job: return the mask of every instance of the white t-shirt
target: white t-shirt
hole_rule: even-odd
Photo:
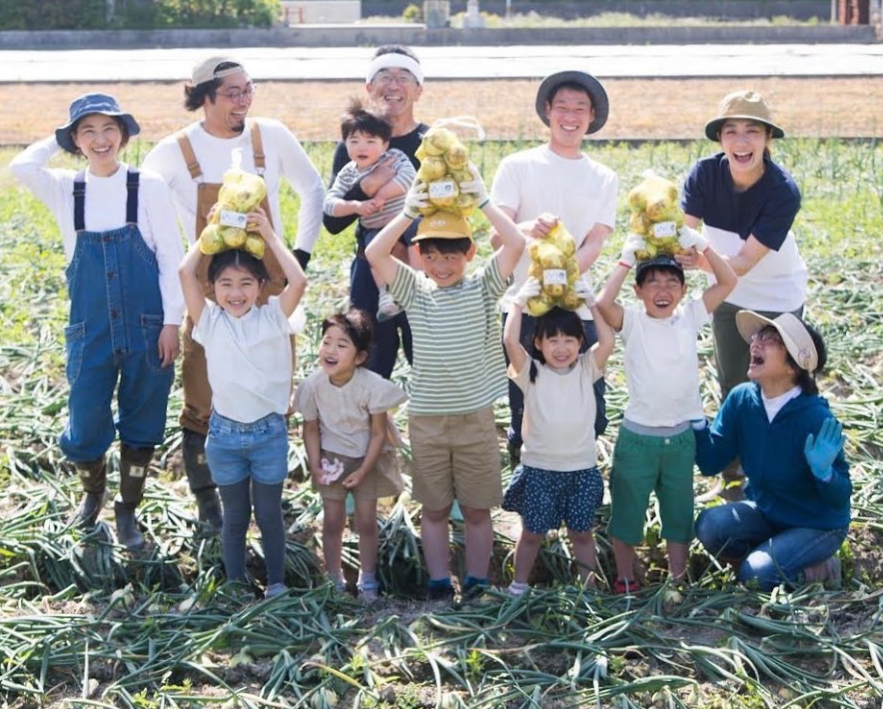
[[[207,373],[212,392],[212,408],[224,417],[243,423],[251,423],[272,413],[287,414],[291,389],[292,367],[291,339],[292,329],[279,304],[279,298],[274,296],[263,306],[256,306],[240,318],[230,316],[219,306],[208,299],[192,334],[193,339],[204,347],[207,361]]]
[[[494,179],[491,197],[497,205],[514,210],[514,222],[519,223],[532,220],[545,212],[558,216],[574,238],[578,249],[596,223],[614,228],[615,224],[618,184],[618,178],[615,172],[584,154],[578,159],[570,159],[559,156],[545,145],[506,156],[501,162]],[[530,258],[526,248],[515,269],[512,283],[501,301],[504,312],[509,312],[515,295],[527,279]],[[586,307],[578,312],[585,321],[592,318]]]
[[[305,421],[319,420],[321,449],[353,458],[365,457],[371,437],[370,415],[388,411],[407,400],[407,395],[401,388],[364,367],[358,367],[350,381],[340,387],[333,384],[327,374],[321,369],[314,372],[298,386],[295,394],[294,409],[302,413]]]
[[[761,397],[769,422],[771,423],[779,411],[791,400],[801,395],[802,391],[801,386],[796,386],[778,397],[767,398],[761,390]]]
[[[159,273],[159,286],[163,304],[164,324],[181,325],[185,306],[178,273],[178,267],[183,257],[182,241],[174,217],[169,189],[159,176],[148,171],[141,171],[138,200],[138,227],[144,241],[156,256]],[[74,223],[74,208],[73,187],[76,171],[46,167],[51,157],[60,150],[54,135],[29,146],[11,161],[10,170],[33,194],[49,208],[58,223],[67,262],[73,258],[77,239]],[[86,230],[96,232],[113,230],[126,225],[127,187],[127,165],[123,163],[115,173],[108,177],[99,177],[85,169],[86,192],[84,220]]]
[[[597,464],[594,431],[596,405],[593,383],[603,375],[596,365],[594,354],[590,351],[580,355],[574,366],[566,372],[560,372],[534,360],[537,370],[535,382],[530,382],[531,359],[527,358],[521,370],[517,372],[510,365],[508,375],[524,393],[525,402],[522,429],[523,446],[522,459],[524,464],[544,470],[567,472],[592,468]]]
[[[624,308],[623,325],[621,334],[624,344],[624,365],[629,395],[625,418],[645,426],[656,427],[671,427],[687,421],[704,418],[699,386],[697,340],[699,329],[711,320],[701,297],[681,304],[669,318],[650,318],[641,304]]]
[[[743,308],[776,312],[789,312],[800,308],[806,301],[808,273],[807,267],[798,250],[794,234],[790,230],[779,250],[771,250],[756,263],[749,272],[739,277],[736,287],[726,298],[726,302]],[[738,233],[704,225],[703,230],[711,246],[722,256],[736,256],[745,244]],[[713,275],[707,273],[710,283],[716,282]]]
[[[259,124],[266,166],[264,174],[273,224],[280,235],[284,234],[280,208],[280,178],[285,177],[301,198],[298,215],[298,231],[295,246],[310,253],[318,237],[321,225],[324,190],[321,177],[295,136],[281,122],[270,119],[253,119]],[[144,166],[163,176],[171,188],[179,220],[190,243],[194,243],[197,205],[197,182],[190,175],[175,133],[161,140],[144,159]],[[211,136],[198,121],[184,129],[203,173],[200,181],[222,184],[224,174],[231,166],[233,149],[242,149],[242,170],[256,174],[251,133],[247,129],[242,135],[227,139]]]

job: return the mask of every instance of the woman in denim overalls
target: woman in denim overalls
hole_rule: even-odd
[[[173,380],[183,302],[176,271],[183,253],[167,186],[157,176],[142,174],[119,161],[118,153],[140,128],[132,116],[122,112],[113,96],[89,93],[75,100],[70,106],[70,121],[48,138],[33,144],[13,160],[11,171],[52,210],[58,222],[69,263],[66,272],[71,303],[69,324],[65,331],[69,396],[69,418],[59,441],[62,450],[78,469],[85,494],[74,522],[88,529],[95,525],[106,497],[106,452],[120,432],[120,489],[114,505],[118,540],[131,550],[145,545],[134,512],[142,498],[147,471],[155,446],[163,442],[169,391]],[[88,170],[47,169],[46,162],[60,148],[89,160]],[[118,413],[115,418],[111,408],[115,388],[117,392]]]

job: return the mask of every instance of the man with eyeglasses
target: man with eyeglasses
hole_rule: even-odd
[[[399,45],[386,45],[377,49],[366,73],[366,90],[372,103],[392,123],[393,129],[389,144],[390,149],[395,148],[405,153],[417,169],[420,163],[415,154],[429,126],[418,121],[414,115],[414,106],[422,94],[424,80],[423,73],[416,55],[409,48]],[[375,322],[374,348],[367,367],[386,378],[390,377],[396,362],[400,341],[409,362],[412,356],[410,328],[405,314],[401,313],[383,322]],[[361,228],[356,225],[357,253],[351,268],[350,287],[350,301],[352,306],[363,310],[374,318],[378,308],[379,293],[364,255],[366,244]],[[364,201],[372,198],[379,189],[396,175],[391,158],[381,162],[345,195],[344,199]],[[323,218],[326,229],[333,234],[341,232],[355,220],[357,216],[335,217],[326,214]],[[330,184],[334,183],[337,174],[349,161],[345,144],[342,140],[336,147]],[[416,221],[403,236],[398,256],[404,258],[417,225]]]
[[[144,167],[162,175],[171,188],[178,217],[189,242],[193,243],[206,225],[208,213],[216,202],[224,174],[231,166],[234,151],[241,151],[241,169],[264,177],[268,194],[262,205],[276,231],[284,235],[280,207],[280,188],[283,176],[300,196],[300,204],[294,254],[305,269],[320,230],[324,192],[321,177],[295,136],[280,121],[264,118],[247,119],[256,88],[242,64],[229,57],[215,56],[200,62],[193,68],[191,80],[185,87],[185,107],[192,112],[202,110],[202,119],[161,140],[145,158]],[[222,527],[222,516],[217,492],[205,460],[205,442],[211,407],[211,390],[208,383],[204,350],[191,337],[193,323],[188,317],[185,322],[182,368],[184,405],[180,419],[183,430],[182,450],[184,466],[190,488],[197,501],[200,521],[217,532]],[[271,280],[262,293],[259,304],[281,291],[285,283],[281,268],[269,249],[264,258]]]

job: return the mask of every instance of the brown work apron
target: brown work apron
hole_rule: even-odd
[[[207,366],[203,347],[192,339],[193,322],[188,314],[185,318],[183,345],[182,374],[184,403],[179,421],[183,427],[206,435],[211,411],[211,391],[207,374]],[[203,173],[187,135],[183,131],[176,137],[192,179],[198,182],[195,238],[199,238],[208,221],[208,214],[217,201],[221,184],[201,181]],[[287,281],[275,253],[268,247],[262,260],[266,266],[270,279],[263,289],[257,301],[258,305],[265,305],[270,295],[279,295],[284,289]],[[263,176],[266,166],[259,127],[255,122],[249,122],[255,165],[258,175]],[[203,255],[198,266],[197,275],[207,298],[215,300],[213,289],[207,277],[211,257]],[[272,216],[267,196],[261,204],[272,226]],[[292,334],[292,365],[295,361],[295,338]]]

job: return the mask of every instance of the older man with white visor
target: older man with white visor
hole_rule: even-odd
[[[420,164],[415,153],[429,127],[414,117],[414,106],[422,94],[424,78],[418,59],[409,48],[398,45],[387,45],[377,49],[366,73],[366,90],[372,103],[391,123],[393,127],[389,147],[405,152],[417,170]],[[367,367],[389,379],[394,368],[400,342],[409,361],[411,360],[411,334],[406,315],[402,313],[391,319],[375,323],[375,345]],[[364,255],[366,244],[361,228],[356,226],[357,252],[351,268],[350,289],[350,301],[352,306],[366,311],[373,319],[377,311],[379,294]],[[396,176],[390,160],[383,160],[344,196],[345,200],[369,200],[387,182]],[[355,220],[356,216],[338,217],[324,215],[324,225],[332,235],[341,232]],[[342,140],[336,147],[330,184],[334,183],[337,174],[349,160],[345,144]],[[400,259],[407,259],[407,247],[417,225],[416,221],[403,236],[402,241],[393,253]]]

